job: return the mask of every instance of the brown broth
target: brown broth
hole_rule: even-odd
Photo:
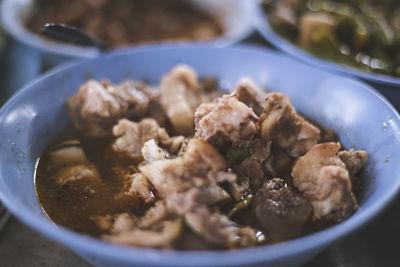
[[[123,184],[122,177],[112,170],[119,168],[128,172],[131,166],[135,166],[136,162],[122,157],[110,149],[111,140],[103,139],[89,139],[72,130],[67,129],[64,133],[56,137],[45,150],[39,162],[36,173],[35,181],[38,198],[41,205],[49,217],[56,223],[76,231],[94,236],[98,236],[102,233],[90,217],[94,215],[99,215],[114,214],[128,211],[134,214],[141,215],[147,208],[141,200],[133,201],[123,198],[114,198],[122,190]],[[76,139],[80,140],[87,157],[96,167],[99,170],[101,182],[88,184],[86,180],[80,180],[64,185],[60,185],[56,182],[58,169],[51,168],[50,153],[53,146],[63,141],[71,139]]]
[[[115,198],[123,190],[124,182],[120,171],[115,171],[116,167],[124,173],[130,172],[137,167],[138,163],[111,150],[112,139],[102,139],[88,138],[76,131],[73,126],[69,126],[51,141],[43,153],[36,170],[35,181],[37,196],[42,207],[51,220],[60,225],[78,232],[96,237],[100,237],[104,233],[92,219],[95,215],[111,215],[126,212],[139,216],[143,215],[149,207],[139,198]],[[50,151],[59,143],[72,139],[76,139],[80,141],[89,161],[93,163],[100,173],[101,182],[88,184],[84,179],[63,185],[57,184],[57,172],[60,168],[54,169],[50,158]],[[187,244],[192,244],[188,249],[195,250],[216,250],[221,248],[206,242],[195,235],[186,227],[183,233],[174,246],[175,249],[188,250]],[[230,219],[237,224],[251,226],[267,238],[259,243],[259,245],[272,243],[268,238],[268,233],[260,231],[261,227],[254,214],[250,204],[248,208],[238,211]],[[304,226],[302,235],[304,235],[322,230],[331,226],[336,223],[322,220],[311,220]],[[228,214],[236,203],[228,202],[219,206],[220,210],[223,214]],[[282,178],[291,186],[290,170],[292,166],[288,166],[288,170],[282,172],[278,176]]]

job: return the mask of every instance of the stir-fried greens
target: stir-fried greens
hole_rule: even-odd
[[[375,0],[269,0],[263,0],[262,4],[271,25],[276,32],[297,45],[317,56],[366,71],[400,77],[400,2],[395,0],[379,1]]]

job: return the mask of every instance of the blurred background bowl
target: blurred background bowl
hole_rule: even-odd
[[[272,28],[269,22],[268,17],[263,10],[261,3],[261,0],[255,0],[253,1],[249,1],[249,8],[256,30],[271,44],[282,51],[295,58],[306,63],[327,71],[334,72],[363,79],[371,83],[392,86],[400,87],[400,79],[393,76],[372,73],[329,61],[316,56],[300,48],[296,45],[290,42],[275,32]]]
[[[29,83],[6,103],[0,111],[0,137],[3,141],[0,156],[0,199],[11,213],[27,225],[46,236],[67,246],[95,266],[130,266],[135,264],[139,266],[242,266],[246,265],[295,266],[301,265],[335,241],[359,229],[381,212],[398,193],[400,186],[400,118],[388,101],[366,84],[319,70],[296,61],[276,51],[247,46],[223,48],[204,46],[151,46],[116,52],[80,63],[71,63],[59,67]],[[74,94],[80,85],[90,77],[95,79],[106,78],[115,83],[127,78],[141,79],[146,78],[150,83],[157,84],[162,75],[179,63],[185,63],[193,67],[200,76],[216,75],[222,88],[229,89],[243,76],[250,76],[260,85],[271,90],[285,93],[299,112],[323,126],[333,128],[345,148],[365,149],[369,154],[369,161],[363,176],[363,192],[360,198],[360,208],[352,217],[325,230],[293,240],[272,245],[240,250],[191,252],[148,249],[115,245],[86,236],[56,225],[49,220],[41,209],[35,192],[34,175],[37,159],[51,139],[65,127],[69,120],[65,104],[66,99]]]
[[[43,58],[43,63],[46,67],[50,67],[70,59],[92,58],[98,56],[100,52],[94,48],[78,46],[56,41],[49,40],[38,34],[30,31],[25,27],[25,23],[33,9],[34,0],[3,0],[1,4],[1,16],[2,24],[6,31],[13,37],[20,42],[30,47],[32,47],[40,51]],[[223,35],[207,42],[219,46],[226,46],[238,42],[248,36],[253,30],[252,23],[249,12],[247,12],[248,5],[246,1],[238,0],[221,0],[217,1],[211,0],[188,0],[196,6],[217,18],[220,22],[225,31]]]

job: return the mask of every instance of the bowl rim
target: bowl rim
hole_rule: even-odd
[[[356,68],[324,59],[316,56],[304,50],[282,37],[273,30],[266,15],[261,8],[261,0],[256,0],[252,1],[249,1],[249,8],[255,28],[267,41],[280,50],[289,55],[299,60],[315,67],[323,69],[330,72],[334,72],[367,80],[372,82],[389,85],[400,86],[400,78],[393,76],[382,74],[376,74],[360,70]]]
[[[10,35],[21,43],[39,50],[44,53],[48,53],[61,56],[86,59],[87,58],[94,58],[103,53],[103,52],[96,48],[81,46],[58,41],[53,41],[40,36],[40,35],[32,32],[25,27],[18,18],[18,10],[14,5],[28,5],[33,0],[4,0],[0,2],[0,21],[2,26]],[[186,44],[190,43],[214,45],[220,47],[228,46],[240,42],[249,36],[254,30],[254,26],[251,19],[249,10],[250,6],[247,2],[241,4],[240,0],[234,3],[238,5],[242,5],[245,10],[243,13],[247,18],[247,23],[242,32],[234,37],[227,36],[224,34],[210,40],[202,41],[191,40],[185,41],[178,41],[154,42],[150,43],[124,46],[113,49],[113,51],[122,50],[131,47],[138,47],[161,44],[172,45]]]
[[[342,238],[352,232],[359,230],[386,208],[390,202],[394,199],[400,190],[400,179],[397,179],[385,195],[367,209],[357,213],[346,220],[327,229],[292,240],[275,244],[238,250],[218,251],[166,251],[155,249],[125,246],[113,244],[77,233],[60,226],[56,228],[47,226],[53,223],[47,219],[38,215],[24,206],[22,207],[7,197],[7,193],[0,188],[0,199],[9,211],[25,224],[49,238],[60,243],[65,244],[75,251],[85,251],[93,255],[101,255],[107,259],[119,262],[168,266],[209,266],[251,264],[256,264],[268,260],[277,260],[290,255],[295,255],[325,246]],[[57,67],[43,74],[27,84],[7,101],[0,111],[0,123],[12,108],[14,104],[26,93],[33,90],[35,86],[50,77],[61,73],[86,63],[98,60],[106,60],[115,56],[137,54],[163,50],[167,52],[170,50],[187,49],[215,50],[220,48],[204,45],[194,45],[190,46],[180,45],[154,45],[146,47],[113,52],[98,58],[89,60],[70,62]],[[275,58],[283,57],[300,66],[307,67],[302,63],[289,58],[282,53],[267,48],[251,45],[237,45],[237,46],[222,48],[229,51],[244,53],[257,53],[261,56],[267,56]],[[391,104],[373,88],[362,82],[353,79],[342,77],[336,74],[327,74],[348,83],[363,88],[367,93],[372,95],[385,104],[393,114],[395,120],[400,121],[400,116]],[[317,72],[326,74],[328,72],[307,66]],[[4,175],[0,168],[0,176]]]

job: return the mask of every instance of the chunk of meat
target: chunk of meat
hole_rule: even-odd
[[[116,216],[112,225],[111,230],[112,233],[115,234],[123,233],[131,230],[137,225],[139,220],[137,216],[126,213],[123,213]]]
[[[258,87],[250,78],[244,78],[240,79],[238,84],[234,92],[237,96],[239,101],[245,103],[248,107],[252,108],[255,113],[255,114],[260,115],[266,103],[267,95],[267,94],[263,89]]]
[[[172,210],[176,213],[181,214],[201,204],[212,204],[230,197],[222,188],[217,187],[216,175],[226,169],[226,163],[224,159],[213,146],[202,140],[193,138],[189,141],[187,150],[183,156],[173,159],[155,160],[148,164],[140,166],[140,169],[146,177],[150,180],[161,196],[165,198],[167,203],[168,208]]]
[[[139,166],[139,168],[142,172],[150,181],[155,188],[162,197],[166,197],[171,194],[175,192],[184,191],[189,189],[192,185],[191,181],[183,178],[182,176],[184,176],[188,170],[185,170],[184,161],[183,157],[177,157],[179,158],[161,160],[157,160],[147,164]]]
[[[161,104],[161,92],[159,88],[156,88],[148,86],[147,85],[146,90],[142,91],[148,96],[149,100],[149,105],[145,114],[142,118],[152,118],[156,120],[159,125],[163,127],[166,125],[167,121],[168,120],[164,110]]]
[[[165,111],[169,120],[177,132],[183,134],[189,134],[193,133],[194,127],[193,116],[194,118],[194,111],[198,104],[197,96],[199,89],[199,84],[197,75],[193,69],[185,65],[178,65],[176,67],[163,77],[160,85],[161,95],[161,104]]]
[[[186,140],[187,139],[183,136],[172,136],[174,137],[167,138],[163,138],[160,140],[163,146],[168,149],[169,152],[174,154],[177,155],[178,155],[180,151]]]
[[[157,160],[145,165],[140,166],[140,169],[143,173],[151,182],[160,194],[166,197],[175,192],[182,192],[191,188],[196,184],[196,180],[201,185],[207,182],[206,179],[209,172],[218,172],[226,169],[226,165],[225,161],[218,151],[213,146],[202,140],[193,138],[189,142],[187,150],[183,156],[173,159]]]
[[[140,198],[144,200],[145,203],[150,203],[154,202],[156,197],[155,197],[152,186],[147,179],[142,173],[138,172],[137,173],[131,174],[129,173],[125,175],[124,180],[124,185],[123,189],[122,194],[117,195],[117,197],[126,196],[126,197],[130,197],[134,199]]]
[[[290,173],[295,160],[291,157],[281,148],[273,145],[270,149],[270,156],[264,164],[264,169],[268,177],[282,177],[286,178],[286,177],[290,176]]]
[[[144,87],[143,84],[130,83],[129,85],[124,83],[120,86],[115,86],[106,81],[100,82],[94,80],[90,80],[81,86],[76,95],[67,100],[67,105],[71,119],[77,129],[89,136],[96,137],[103,137],[111,135],[111,128],[121,117],[134,117],[139,118],[144,115],[147,110],[149,103],[149,99],[143,91],[139,90],[138,87]]]
[[[88,161],[84,150],[81,146],[81,143],[77,140],[69,140],[64,142],[63,142],[54,147],[50,153],[51,160],[52,166],[57,167],[63,166],[71,164],[87,163]]]
[[[172,221],[164,221],[160,223],[160,229],[156,231],[157,230],[144,230],[137,228],[131,230],[109,235],[103,235],[101,239],[115,243],[122,244],[137,246],[145,247],[164,248],[170,248],[173,242],[178,239],[181,233],[182,229],[182,224],[180,219]]]
[[[102,231],[107,232],[114,234],[118,234],[131,231],[136,228],[143,229],[149,229],[154,226],[158,224],[167,218],[169,214],[168,213],[164,201],[157,201],[154,206],[150,207],[142,217],[138,217],[132,214],[126,213],[117,214],[111,215],[95,215],[90,217],[95,223]]]
[[[100,230],[106,232],[106,231],[110,231],[112,228],[114,223],[114,219],[113,216],[109,215],[93,215],[89,217],[96,225]]]
[[[364,166],[367,160],[367,152],[362,150],[354,150],[352,149],[348,151],[340,151],[338,154],[339,158],[343,161],[346,166],[347,170],[349,171],[350,175],[354,175],[358,173]]]
[[[113,133],[117,138],[113,144],[112,147],[114,151],[126,154],[128,156],[135,159],[142,157],[141,150],[145,142],[149,141],[151,139],[157,139],[170,138],[163,127],[162,129],[155,120],[151,118],[146,118],[137,123],[130,121],[126,119],[121,119],[118,124],[113,127]]]
[[[167,205],[169,209],[173,211],[177,214],[182,215],[192,210],[196,207],[204,205],[213,205],[231,199],[230,195],[226,191],[220,187],[216,185],[209,185],[207,186],[201,186],[192,188],[184,192],[179,192],[171,194],[167,199]]]
[[[251,227],[238,227],[225,216],[218,213],[212,213],[206,208],[200,207],[195,210],[184,215],[185,222],[193,231],[206,240],[210,242],[226,248],[240,248],[253,246],[257,244],[256,233]]]
[[[152,162],[156,160],[160,160],[165,159],[169,157],[168,152],[158,146],[154,139],[150,139],[150,140],[145,142],[141,150],[143,157],[147,162]]]
[[[222,97],[218,98],[213,102],[200,105],[196,111],[195,116],[195,135],[196,137],[207,141],[216,146],[222,146],[228,143],[241,147],[246,146],[256,133],[258,129],[257,124],[258,118],[251,108],[238,100],[236,96],[232,95],[223,95]]]
[[[164,202],[160,200],[156,202],[154,206],[148,209],[143,217],[140,218],[139,227],[143,229],[144,228],[145,229],[150,227],[158,223],[167,218],[168,214],[168,212]]]
[[[94,165],[90,163],[85,163],[87,164],[83,164],[71,165],[60,169],[60,170],[57,177],[57,183],[61,185],[69,184],[69,183],[81,180],[83,180],[87,181],[91,183],[95,182],[96,183],[100,181],[100,175],[97,169]]]
[[[111,95],[115,96],[119,102],[121,107],[123,107],[126,111],[126,116],[136,120],[142,118],[146,113],[148,109],[150,103],[150,99],[149,95],[153,95],[147,91],[146,85],[144,83],[138,82],[131,80],[126,80],[114,86],[107,86],[108,91]]]
[[[367,160],[368,156],[366,151],[358,150],[354,150],[352,149],[348,151],[341,151],[337,154],[344,163],[345,163],[346,167],[349,172],[352,186],[352,190],[355,194],[359,194],[358,193],[361,188],[361,182],[358,176],[356,176],[359,171],[363,168]]]
[[[228,171],[218,171],[220,172],[212,173],[213,174],[209,176],[212,176],[212,180],[214,180],[218,183],[223,185],[223,186],[237,202],[247,191],[248,193],[250,186],[250,179],[247,177],[243,176],[239,176],[232,172]]]
[[[264,231],[268,233],[272,242],[294,238],[301,235],[304,226],[307,221],[311,219],[312,213],[312,207],[308,200],[296,193],[289,187],[285,183],[282,179],[274,178],[262,184],[264,185],[257,191],[254,202],[254,211],[256,216]]]
[[[322,217],[336,221],[340,221],[345,219],[351,215],[358,207],[357,203],[351,189],[350,175],[345,165],[337,155],[341,147],[339,143],[323,143],[314,146],[303,156],[299,158],[292,170],[292,174],[294,186],[310,201],[313,207],[315,217],[320,218]]]
[[[208,172],[215,172],[225,170],[227,167],[225,160],[215,147],[204,141],[196,138],[193,138],[189,141],[187,150],[184,155],[184,159],[185,165],[190,170],[191,174],[206,177]]]
[[[261,129],[261,137],[266,140],[271,140],[284,149],[293,157],[297,157],[307,152],[319,140],[320,130],[316,127],[297,114],[294,108],[290,103],[288,97],[280,93],[270,93],[268,96],[267,103],[262,114],[260,115]]]
[[[254,190],[259,188],[263,183],[266,178],[266,174],[264,168],[265,163],[270,156],[270,146],[271,142],[263,140],[257,138],[253,140],[248,148],[246,148],[249,152],[249,156],[238,162],[236,164],[232,165],[236,172],[240,173],[243,176],[249,177],[250,181],[250,187]]]

